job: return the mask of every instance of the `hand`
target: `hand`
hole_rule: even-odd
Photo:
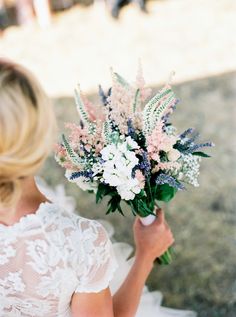
[[[173,235],[166,221],[165,220],[163,211],[160,209],[156,210],[157,218],[151,225],[147,226],[143,226],[139,218],[137,217],[133,226],[135,245],[136,243],[136,258],[141,258],[152,263],[153,263],[155,259],[159,257],[167,251],[167,250],[174,242]]]

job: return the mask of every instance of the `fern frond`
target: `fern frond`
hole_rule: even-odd
[[[165,88],[165,87],[157,93],[145,106],[143,112],[144,130],[145,134],[148,134],[151,129],[151,124],[154,112],[155,112],[157,104],[165,97],[169,94],[173,94],[172,90],[169,88]]]
[[[176,95],[172,92],[168,98],[156,108],[153,114],[152,119],[150,123],[150,127],[152,131],[154,129],[157,122],[161,120],[162,117],[166,114],[167,110],[171,108],[171,107],[174,103],[176,99],[175,96]]]
[[[140,99],[140,89],[137,89],[135,94],[133,106],[133,112],[135,112],[139,101]]]
[[[78,89],[75,89],[75,100],[77,108],[77,109],[82,120],[83,121],[88,124],[90,123],[90,122],[87,111],[86,110],[84,104],[80,95],[80,91],[79,93]]]
[[[83,101],[78,90],[79,89],[75,89],[75,100],[77,108],[77,112],[78,111],[82,121],[87,125],[89,129],[89,133],[94,134],[96,131],[96,124],[95,124],[91,121],[90,120],[87,112]]]
[[[74,165],[78,165],[81,164],[81,160],[70,145],[64,134],[62,134],[62,136],[63,144],[69,157],[71,161]]]
[[[130,84],[120,75],[118,73],[114,72],[113,75],[118,83],[119,83],[124,87],[128,89],[129,87],[130,89]]]
[[[104,122],[103,125],[103,135],[106,142],[106,143],[110,143],[111,141],[112,131],[111,126],[109,120],[108,120]]]

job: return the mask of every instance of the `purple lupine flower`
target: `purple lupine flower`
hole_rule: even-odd
[[[168,112],[167,114],[162,117],[162,121],[164,122],[165,125],[167,123],[171,114],[171,112]],[[172,106],[171,107],[171,108],[173,111],[177,109],[176,108],[177,104],[181,101],[178,99],[176,99]]]
[[[193,136],[184,142],[184,146],[188,147],[194,144],[194,142],[198,139],[199,135],[199,133],[195,133]]]
[[[190,154],[202,148],[207,147],[213,147],[214,145],[214,143],[210,142],[205,142],[207,143],[195,144],[194,145],[189,147],[184,153],[186,154]]]
[[[87,170],[89,171],[85,171],[73,172],[70,177],[70,180],[73,180],[80,177],[84,177],[87,178],[92,179],[93,175],[93,171],[91,170]]]
[[[142,159],[141,163],[138,164],[139,169],[143,171],[145,176],[149,175],[150,174],[151,166],[150,162],[149,161],[147,152],[143,151],[142,154]]]
[[[129,118],[127,122],[128,130],[128,135],[132,137],[130,138],[134,138],[135,134],[135,130],[132,123],[132,120]]]
[[[173,177],[169,175],[162,173],[161,174],[157,176],[156,180],[156,184],[159,185],[168,184],[170,186],[179,190],[183,190],[185,189],[184,185],[179,182]]]
[[[186,130],[181,134],[179,136],[180,139],[184,139],[188,134],[192,134],[194,132],[194,128],[189,128]]]
[[[107,106],[109,102],[108,103],[108,98],[111,94],[111,89],[110,87],[108,91],[106,95],[104,91],[101,86],[100,84],[99,86],[99,93],[100,99],[103,105],[106,106]]]

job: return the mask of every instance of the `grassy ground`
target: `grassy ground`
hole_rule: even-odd
[[[175,112],[173,118],[176,125],[181,130],[190,126],[195,126],[205,138],[212,140],[216,143],[216,147],[211,151],[213,157],[204,161],[202,165],[202,172],[200,176],[200,187],[196,189],[190,188],[185,192],[180,193],[172,203],[165,207],[167,218],[175,234],[176,240],[176,257],[173,264],[169,267],[156,267],[150,277],[148,283],[151,289],[160,289],[164,294],[165,304],[174,307],[195,309],[201,317],[235,317],[236,301],[236,269],[235,265],[236,251],[236,236],[235,232],[236,218],[235,209],[236,205],[235,194],[236,185],[235,148],[235,140],[233,133],[236,122],[235,109],[236,93],[235,89],[236,79],[236,73],[230,73],[215,77],[205,78],[181,84],[173,87],[180,98],[179,110]],[[133,219],[128,209],[125,218],[119,215],[105,216],[105,204],[95,205],[94,196],[82,192],[75,186],[66,182],[62,172],[51,157],[41,174],[52,184],[64,182],[68,192],[77,199],[79,213],[85,216],[95,218],[108,218],[116,228],[115,238],[119,241],[126,241],[133,244],[131,228]],[[55,108],[62,131],[64,121],[76,121],[77,116],[72,98],[55,99]]]

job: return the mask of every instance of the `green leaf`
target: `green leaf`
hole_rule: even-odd
[[[177,189],[172,187],[167,184],[163,184],[158,186],[156,192],[156,196],[155,198],[160,201],[169,202],[175,195],[177,191]]]
[[[133,112],[135,112],[140,98],[140,89],[137,89],[135,94],[133,106]]]
[[[107,211],[107,213],[114,212],[117,210],[122,214],[123,214],[123,213],[120,206],[121,198],[118,194],[111,197],[111,198],[108,202],[108,207],[109,207]]]
[[[118,81],[116,82],[118,82],[124,87],[128,89],[130,86],[128,82],[120,75],[118,73],[114,72],[115,79]]]
[[[199,151],[200,152],[193,152],[192,155],[203,157],[208,158],[212,157],[211,156],[203,152]]]
[[[96,197],[96,203],[100,202],[104,197],[104,196],[108,195],[111,191],[111,189],[108,185],[100,183],[97,190]]]
[[[119,213],[123,215],[124,216],[123,210],[122,209],[119,203],[117,206]]]

